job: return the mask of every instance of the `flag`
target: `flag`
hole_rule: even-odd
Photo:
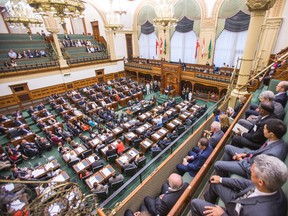
[[[166,38],[165,37],[164,46],[164,55],[166,55],[166,46],[167,46],[166,42]]]
[[[212,58],[211,57],[212,43],[212,42],[211,38],[209,43],[208,50],[208,59]]]
[[[198,50],[200,46],[198,39],[197,38],[196,45],[195,56],[195,60],[197,58]]]
[[[156,39],[156,56],[158,52],[158,50],[159,42],[157,37]]]
[[[204,36],[202,43],[202,48],[201,57],[203,58],[205,55],[205,38]]]
[[[160,55],[162,55],[163,51],[163,41],[161,37],[160,39],[159,47],[160,49]]]

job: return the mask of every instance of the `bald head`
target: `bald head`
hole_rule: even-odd
[[[179,190],[182,186],[183,183],[182,176],[176,173],[172,173],[169,177],[168,180],[169,186],[170,186],[172,190]]]
[[[280,81],[276,87],[276,91],[279,92],[286,92],[288,89],[288,81],[281,81],[281,83]]]

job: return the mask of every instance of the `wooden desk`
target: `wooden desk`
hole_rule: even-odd
[[[133,124],[131,120],[123,124],[124,130],[127,132],[132,126],[133,128],[134,122]]]
[[[117,127],[113,129],[112,128],[112,132],[115,138],[117,138],[124,132],[123,128],[122,128],[118,126],[119,127]]]
[[[151,117],[152,113],[148,111],[149,112],[144,113],[139,116],[138,115],[138,119],[142,122],[146,120],[147,118]]]
[[[116,159],[116,164],[121,171],[122,172],[124,171],[123,167],[126,162],[130,162],[134,160],[137,155],[139,154],[138,150],[137,150],[134,148],[131,149],[127,152]]]
[[[63,159],[66,163],[70,161],[70,156],[73,151],[76,155],[76,152],[73,150],[71,150],[71,151],[63,155]]]
[[[74,171],[78,174],[82,171],[88,168],[89,168],[90,165],[89,164],[86,159],[84,159],[78,163],[74,165],[73,166]]]
[[[145,153],[150,149],[153,144],[153,140],[152,142],[151,140],[147,138],[141,142],[140,145],[141,152]]]
[[[89,144],[91,147],[91,148],[95,149],[97,146],[98,145],[102,143],[102,141],[99,137],[95,137],[92,141],[91,139],[91,143],[90,141]]]
[[[167,128],[168,128],[170,132],[174,130],[177,126],[182,125],[182,121],[179,119],[177,118],[171,121],[167,124]]]
[[[169,131],[169,130],[163,127],[156,132],[151,135],[152,140],[155,142],[158,142],[156,141],[160,140],[166,136],[166,135]]]
[[[54,170],[58,169],[60,166],[60,165],[56,159],[53,160],[43,165],[44,167],[47,171],[51,169]]]
[[[44,166],[41,166],[36,169],[32,171],[32,176],[37,179],[42,177],[46,175],[47,171]]]
[[[176,109],[180,112],[181,109],[189,103],[188,101],[184,101],[180,103],[175,106]]]
[[[101,154],[106,158],[106,151],[108,150],[108,146],[103,147],[105,148],[100,149]],[[115,149],[118,144],[118,140],[113,141],[115,142],[110,143],[112,147],[112,149]]]
[[[130,145],[133,139],[134,139],[138,136],[136,134],[132,132],[129,132],[125,134],[124,137],[124,142],[126,145]]]
[[[105,180],[108,180],[114,173],[115,175],[116,170],[115,172],[115,169],[109,164],[106,166],[100,170],[99,169],[100,174],[104,177]]]
[[[183,121],[185,121],[192,113],[188,111],[183,112],[180,116],[179,114],[179,118]]]
[[[90,189],[94,188],[93,187],[93,184],[96,182],[100,184],[103,182],[104,182],[105,179],[104,178],[101,174],[100,172],[97,172],[85,180],[85,182]]]
[[[164,109],[163,106],[159,105],[160,106],[154,107],[151,111],[154,113],[158,113],[156,112],[160,111]]]
[[[139,135],[143,133],[143,132],[148,130],[148,129],[152,127],[152,125],[151,124],[147,122],[148,123],[146,123],[143,125],[137,128],[135,132]]]
[[[197,112],[200,108],[200,106],[196,104],[197,105],[193,105],[189,110],[192,114],[195,112]]]
[[[53,182],[66,182],[70,180],[70,178],[66,171],[62,171],[60,174],[54,177],[49,181]]]
[[[177,109],[176,109],[172,107],[173,108],[171,108],[165,112],[169,117],[170,115],[171,117],[172,113],[176,113],[177,111]]]
[[[95,158],[96,154],[94,152],[93,154],[89,156],[86,158],[85,158],[89,165],[90,167],[92,163],[95,162]]]
[[[87,149],[84,145],[81,144],[76,148],[74,150],[77,155],[79,155],[86,151]]]
[[[103,134],[99,136],[100,140],[103,142],[107,139],[111,138],[112,140],[113,138],[113,133],[111,132],[109,132],[107,136],[107,134]]]

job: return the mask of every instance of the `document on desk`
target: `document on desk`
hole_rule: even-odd
[[[104,168],[102,171],[103,175],[105,175],[105,177],[109,176],[111,173],[109,169],[108,168]]]

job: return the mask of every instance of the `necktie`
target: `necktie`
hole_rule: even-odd
[[[258,149],[262,149],[265,148],[268,144],[268,142],[266,142]],[[250,158],[252,158],[254,154],[250,154],[249,157]]]

